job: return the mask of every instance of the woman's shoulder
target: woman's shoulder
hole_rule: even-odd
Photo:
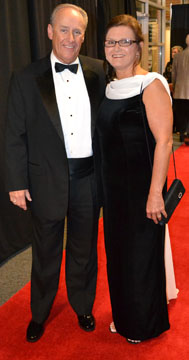
[[[143,81],[143,83],[146,84],[148,84],[156,79],[159,79],[161,82],[166,83],[167,83],[166,79],[163,77],[164,76],[156,72],[147,72],[145,76],[144,74]]]
[[[167,81],[164,77],[164,76],[156,72],[148,72],[145,76],[144,74],[142,85],[143,90],[148,86],[155,80],[157,79],[160,80],[163,85],[167,91],[170,96],[170,91],[169,86]]]

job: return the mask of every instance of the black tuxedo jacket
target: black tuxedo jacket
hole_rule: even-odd
[[[12,78],[9,97],[6,142],[6,191],[29,189],[32,199],[31,207],[33,212],[37,215],[50,219],[61,219],[66,215],[68,203],[68,192],[69,182],[68,165],[62,129],[56,99],[50,59],[49,56],[31,64],[24,69],[14,74]],[[93,138],[95,126],[96,117],[99,105],[104,95],[105,83],[105,79],[102,62],[88,57],[80,56],[80,59],[91,104],[91,133]]]

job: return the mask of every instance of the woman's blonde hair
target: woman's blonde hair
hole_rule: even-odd
[[[171,50],[177,49],[178,51],[178,53],[183,51],[183,47],[181,46],[176,45],[172,47]]]

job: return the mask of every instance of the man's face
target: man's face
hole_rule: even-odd
[[[187,34],[186,39],[186,45],[189,46],[189,34]]]
[[[77,10],[70,8],[64,8],[59,10],[56,14],[53,25],[48,24],[48,36],[51,41],[52,39],[52,47],[54,54],[58,60],[64,63],[69,64],[73,62],[77,57],[80,51],[81,46],[84,40],[85,30],[85,23],[83,18],[81,14]]]

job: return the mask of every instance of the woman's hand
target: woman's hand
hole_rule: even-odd
[[[149,193],[147,202],[146,206],[146,210],[147,218],[152,219],[156,225],[160,221],[162,216],[161,214],[163,214],[166,219],[167,215],[167,214],[165,210],[164,202],[162,194]]]

